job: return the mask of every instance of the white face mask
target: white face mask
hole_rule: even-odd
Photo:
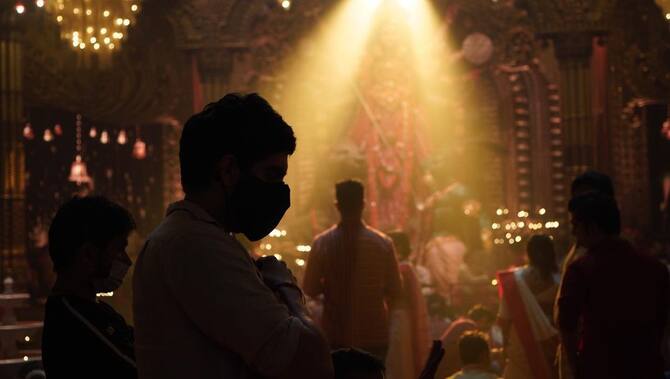
[[[130,267],[128,263],[118,260],[114,260],[110,270],[110,274],[106,278],[96,279],[93,284],[95,289],[97,293],[105,293],[112,292],[118,289],[121,285]]]

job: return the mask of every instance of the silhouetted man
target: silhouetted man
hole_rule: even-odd
[[[366,225],[362,219],[364,204],[364,186],[358,181],[347,180],[336,184],[336,206],[341,216],[341,222],[315,238],[304,278],[304,291],[312,297],[324,294],[324,308],[322,325],[332,348],[356,347],[367,351],[384,360],[388,349],[389,319],[389,311],[394,309],[402,293],[401,279],[392,241],[382,233]]]
[[[661,343],[667,318],[668,300],[668,271],[662,264],[638,253],[631,244],[619,237],[620,221],[619,211],[613,198],[601,194],[592,193],[572,198],[570,205],[572,228],[578,245],[586,247],[586,253],[578,258],[567,267],[558,302],[558,322],[565,351],[572,371],[577,379],[586,378],[662,378],[663,360],[661,354]]]
[[[332,378],[332,367],[327,343],[306,313],[302,294],[286,265],[272,257],[254,261],[236,239],[233,233],[242,233],[252,241],[261,239],[274,229],[290,205],[289,187],[283,182],[288,166],[288,156],[294,152],[296,141],[291,127],[259,96],[230,94],[190,118],[184,127],[180,142],[181,181],[186,197],[168,208],[166,219],[152,232],[139,256],[134,276],[134,312],[137,335],[136,348],[139,374],[143,378],[240,378],[263,377],[296,378]]]
[[[132,262],[125,251],[128,243],[128,235],[135,227],[132,217],[124,208],[101,197],[75,197],[64,204],[55,215],[49,230],[49,251],[57,278],[46,304],[42,350],[45,372],[49,378],[107,378],[121,379],[137,377],[133,347],[134,340],[132,328],[128,326],[122,316],[110,306],[96,299],[96,294],[115,291],[121,284],[126,273]]]

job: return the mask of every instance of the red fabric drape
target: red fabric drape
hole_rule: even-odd
[[[526,312],[524,302],[520,294],[514,271],[498,272],[499,293],[501,301],[505,301],[510,311],[512,322],[522,344],[534,379],[551,379],[550,369],[539,344],[534,337],[531,327],[530,321]]]

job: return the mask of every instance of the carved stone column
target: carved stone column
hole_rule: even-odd
[[[595,128],[592,107],[592,93],[590,60],[591,62],[593,34],[586,32],[568,33],[558,34],[554,39],[555,54],[559,62],[560,75],[561,109],[563,130],[564,156],[566,171],[569,177],[573,177],[586,170],[593,167],[595,162]]]
[[[20,31],[17,24],[19,15],[11,8],[3,7],[0,11],[0,259],[0,277],[3,281],[10,276],[19,283],[24,282],[25,266],[26,229],[25,220],[25,159],[24,148],[21,138],[21,123],[23,116],[22,50],[22,45],[19,39]]]

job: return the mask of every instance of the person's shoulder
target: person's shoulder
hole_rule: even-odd
[[[368,238],[384,246],[389,248],[393,246],[393,240],[384,233],[370,226],[366,225],[363,230],[363,234]]]
[[[335,224],[322,232],[318,234],[314,237],[314,243],[319,242],[333,235],[334,234],[337,227]]]

